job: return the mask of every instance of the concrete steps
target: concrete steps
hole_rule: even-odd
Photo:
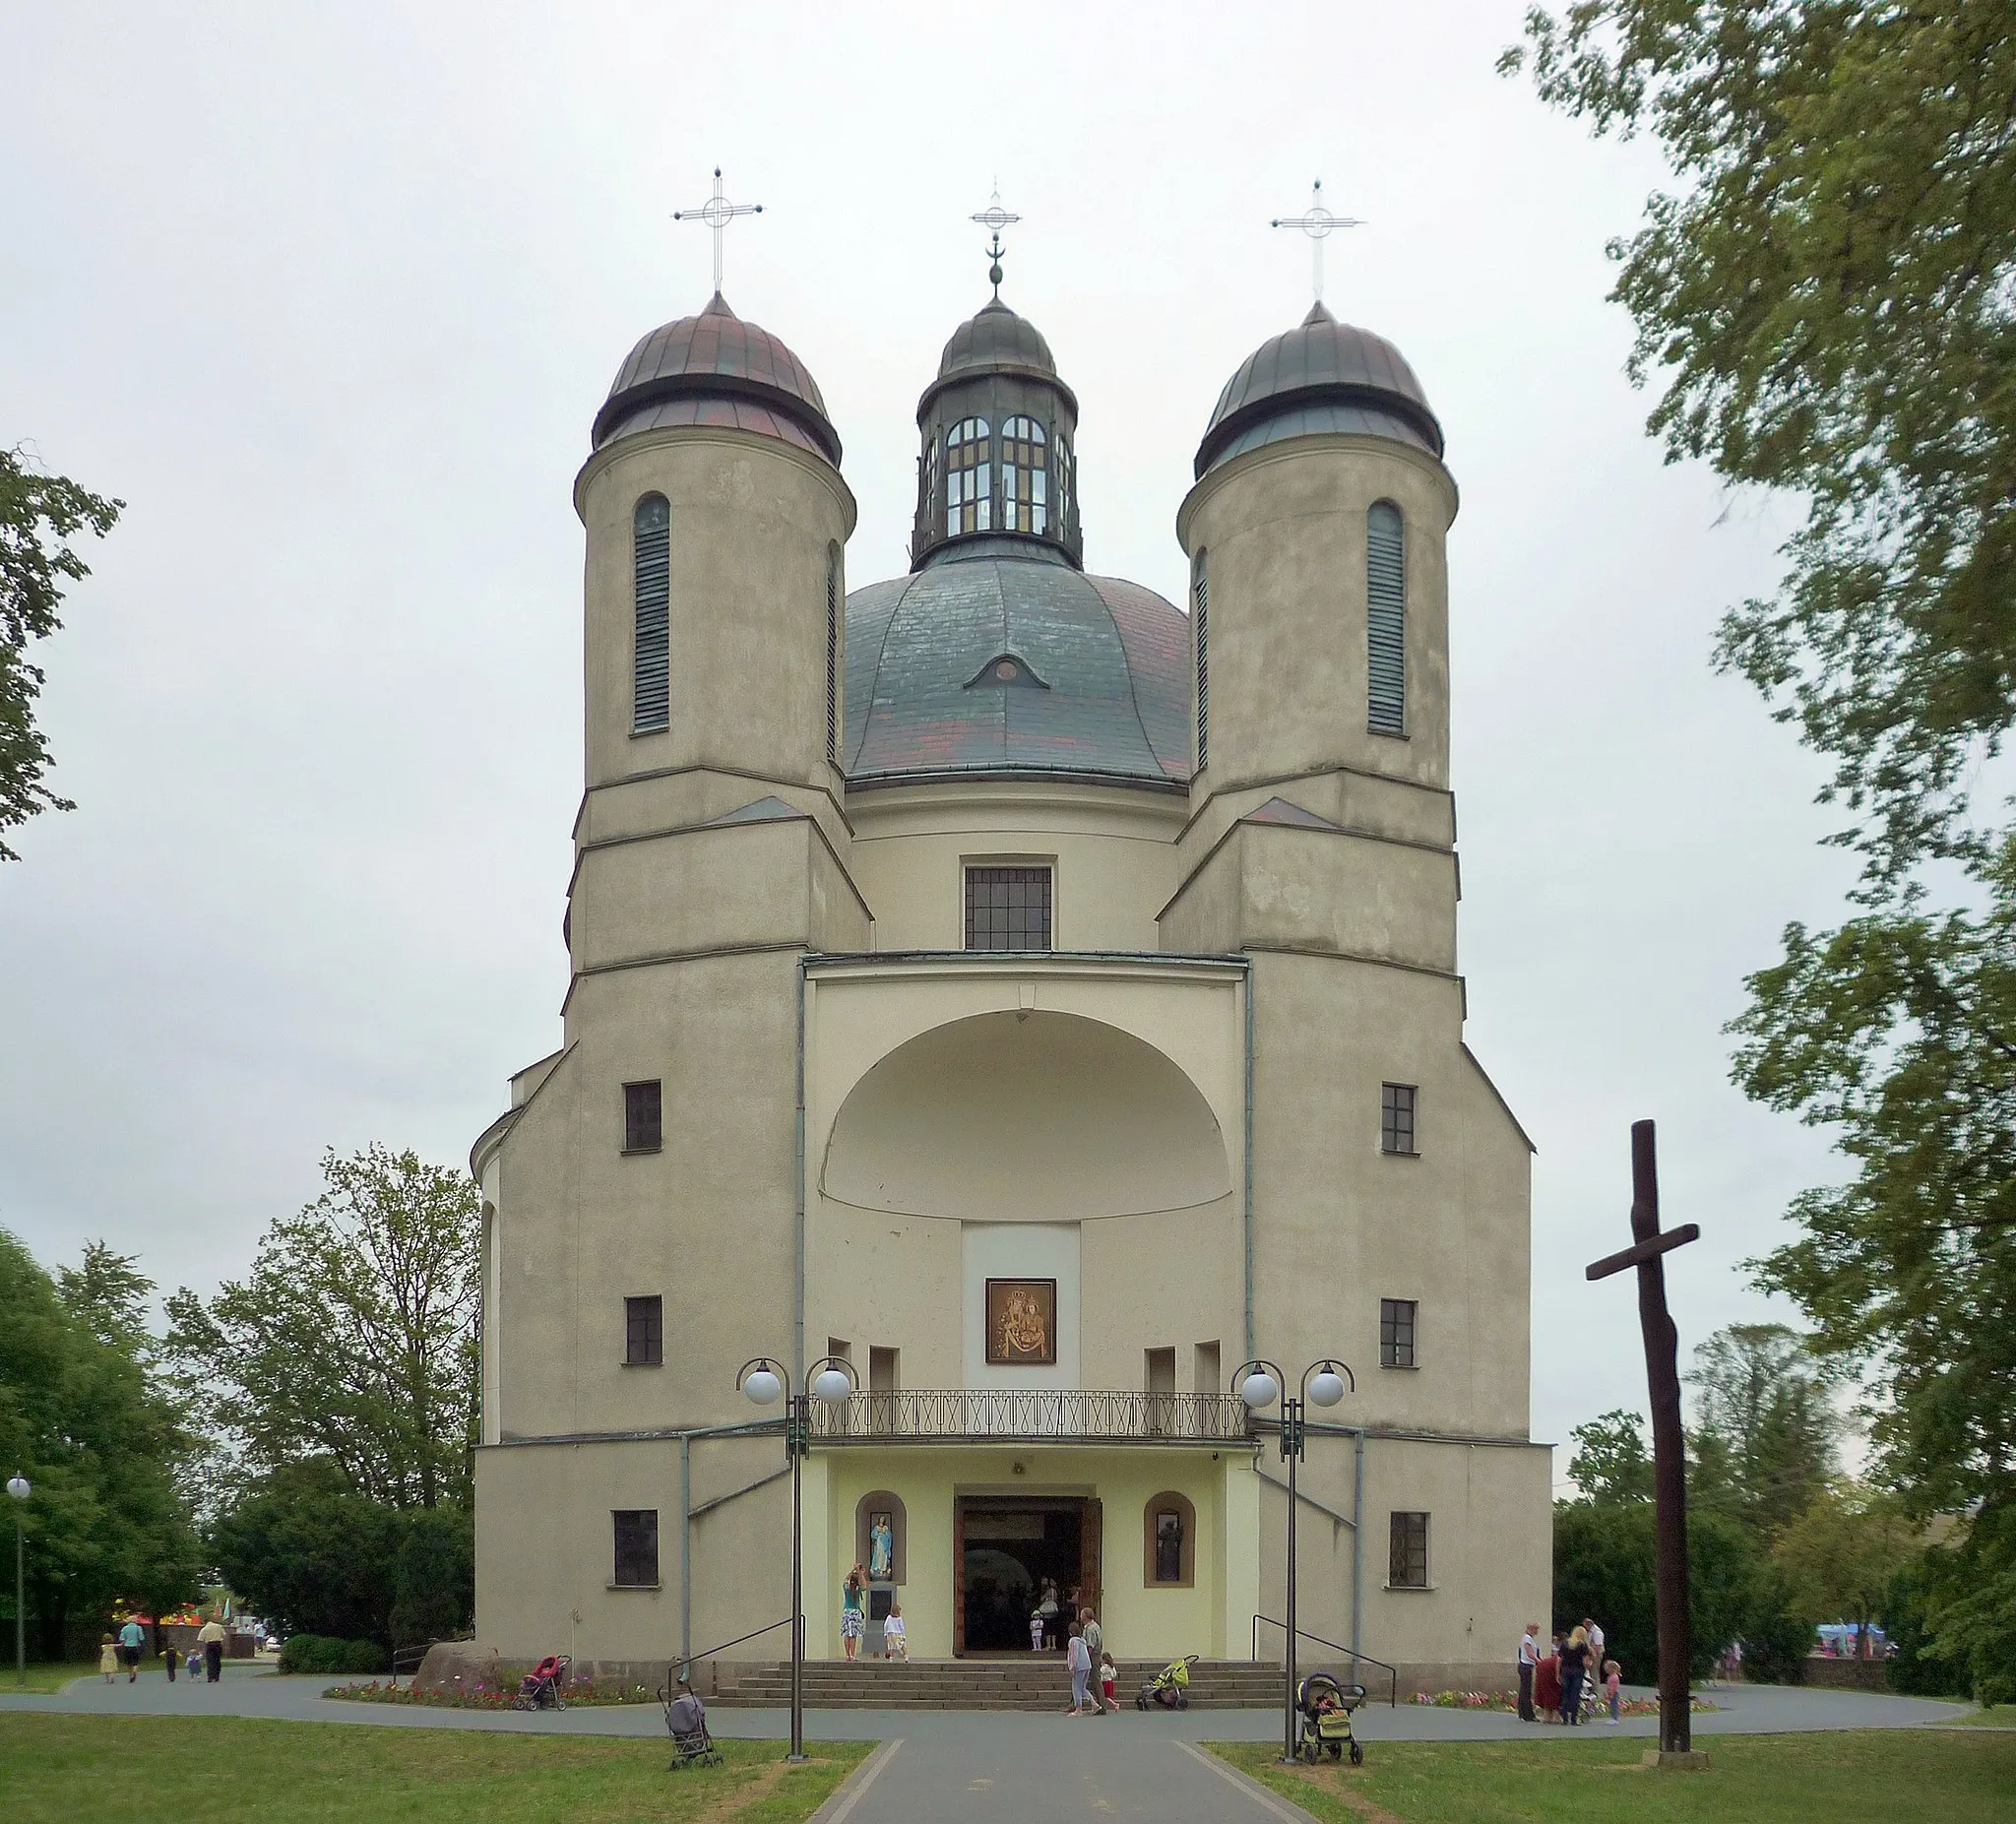
[[[1045,1712],[1068,1707],[1070,1679],[1061,1655],[995,1660],[806,1662],[801,1694],[806,1707],[825,1709],[982,1709]],[[1201,1661],[1192,1670],[1188,1694],[1192,1709],[1265,1708],[1282,1701],[1282,1671],[1263,1663]],[[715,1662],[716,1691],[707,1701],[728,1707],[786,1707],[789,1700],[789,1664],[786,1662]],[[1119,1661],[1116,1698],[1130,1708],[1140,1686],[1162,1669],[1163,1662]]]

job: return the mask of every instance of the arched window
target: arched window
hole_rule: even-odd
[[[1047,530],[1048,506],[1048,456],[1042,423],[1028,416],[1013,416],[1002,427],[1001,470],[1004,530],[1040,534]]]
[[[1368,728],[1372,733],[1406,735],[1406,602],[1403,518],[1397,506],[1383,500],[1371,506],[1367,519]]]
[[[1195,649],[1196,746],[1196,767],[1201,773],[1208,764],[1208,705],[1209,671],[1208,649],[1208,582],[1207,553],[1201,550],[1194,561],[1192,617]]]
[[[1054,500],[1056,523],[1060,532],[1068,535],[1073,508],[1073,492],[1075,481],[1073,455],[1068,439],[1060,433],[1054,441]]]
[[[985,418],[970,417],[954,425],[946,437],[946,535],[991,530],[989,424]]]
[[[1189,1499],[1177,1491],[1166,1491],[1151,1498],[1144,1508],[1144,1586],[1148,1588],[1187,1588],[1193,1586],[1196,1522],[1194,1506]]]
[[[666,730],[669,720],[668,596],[669,592],[669,508],[663,496],[651,493],[638,501],[633,520],[634,607],[633,734]]]
[[[826,702],[826,750],[829,761],[837,760],[840,731],[841,600],[842,597],[840,548],[837,543],[829,545],[826,576],[827,659]]]

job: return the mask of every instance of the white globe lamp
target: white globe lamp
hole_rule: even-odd
[[[6,1485],[7,1493],[18,1502],[25,1502],[32,1494],[32,1485],[26,1478],[17,1475],[9,1479]]]
[[[1346,1390],[1344,1378],[1332,1369],[1326,1368],[1313,1377],[1309,1386],[1308,1397],[1316,1405],[1326,1408],[1337,1406],[1343,1398]]]
[[[1249,1408],[1257,1411],[1273,1404],[1278,1397],[1280,1389],[1273,1375],[1262,1370],[1257,1370],[1245,1379],[1240,1388],[1241,1398]]]
[[[760,1406],[769,1406],[778,1399],[782,1391],[782,1381],[773,1369],[766,1366],[753,1370],[743,1381],[744,1391],[750,1400]]]
[[[852,1383],[846,1372],[835,1366],[828,1366],[820,1371],[813,1379],[811,1392],[821,1400],[830,1404],[843,1404],[852,1392]]]

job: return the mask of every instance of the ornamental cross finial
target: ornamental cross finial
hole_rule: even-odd
[[[1307,214],[1297,218],[1275,219],[1270,224],[1274,227],[1301,228],[1312,241],[1312,282],[1316,303],[1321,303],[1323,294],[1323,241],[1336,228],[1348,228],[1365,224],[1360,219],[1335,217],[1323,206],[1321,198],[1321,179],[1313,182],[1311,204]]]
[[[714,242],[714,293],[720,296],[723,286],[723,232],[727,221],[736,217],[763,212],[761,204],[731,204],[724,196],[721,167],[715,167],[713,196],[700,208],[674,212],[672,219],[676,221],[695,220],[703,221],[712,229]]]
[[[1019,215],[1006,211],[1002,206],[997,182],[988,209],[970,218],[975,222],[991,230],[989,277],[993,286],[994,301],[999,301],[999,288],[1004,276],[1000,262],[1003,250],[999,232],[1003,227],[1021,220]]]

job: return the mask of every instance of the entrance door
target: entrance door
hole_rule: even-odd
[[[1047,1597],[1055,1598],[1055,1617],[1045,1628],[1045,1651],[1059,1651],[1068,1633],[1070,1593],[1077,1591],[1080,1604],[1097,1604],[1101,1538],[1099,1502],[1081,1497],[957,1496],[955,1507],[954,1651],[959,1656],[1031,1652],[1031,1615]]]

